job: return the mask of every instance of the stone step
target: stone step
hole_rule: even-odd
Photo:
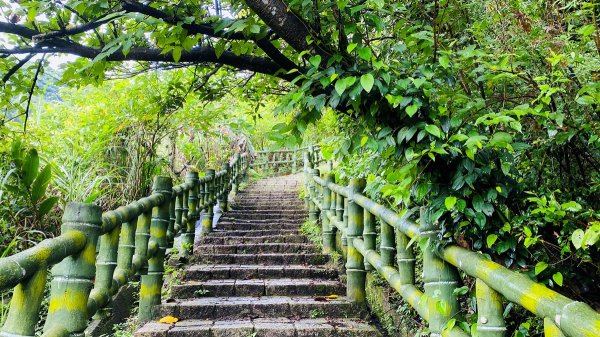
[[[290,219],[290,221],[280,222],[257,223],[237,222],[236,223],[228,222],[218,223],[217,228],[227,231],[234,230],[254,230],[277,229],[281,229],[288,230],[299,229],[302,222],[293,223]]]
[[[246,230],[242,229],[230,230],[222,230],[217,228],[207,235],[208,237],[212,236],[216,237],[233,236],[261,236],[280,235],[284,236],[289,235],[296,235],[300,234],[299,225],[297,229],[258,229]]]
[[[228,265],[194,265],[186,269],[184,280],[195,280],[200,281],[214,279],[237,279],[241,280],[267,278],[316,278],[334,280],[338,278],[337,270],[323,267],[300,265],[292,265],[282,266],[276,265],[272,266],[258,265],[249,265],[232,264]]]
[[[308,254],[286,253],[264,254],[204,254],[200,251],[196,251],[197,256],[196,260],[201,263],[230,264],[243,264],[241,265],[251,264],[282,265],[305,264],[322,265],[329,261],[329,256],[320,254]]]
[[[277,202],[284,202],[290,204],[303,204],[303,199],[301,199],[297,196],[284,196],[286,195],[273,196],[269,198],[262,198],[261,195],[262,192],[258,192],[253,195],[240,195],[238,194],[233,202],[236,204],[252,203],[256,203],[271,204]]]
[[[249,280],[231,279],[217,279],[202,281],[189,281],[172,287],[172,297],[180,299],[187,298],[194,298],[210,296],[315,296],[344,295],[346,291],[344,286],[338,281],[332,280],[286,278],[284,279],[253,279]]]
[[[376,328],[357,319],[340,318],[336,319],[324,318],[291,319],[282,317],[274,318],[247,318],[235,320],[207,320],[193,319],[180,321],[172,325],[153,322],[146,323],[142,328],[135,333],[135,337],[265,337],[380,337],[381,333]]]
[[[277,208],[272,205],[266,206],[268,205],[255,205],[257,204],[249,205],[244,205],[232,204],[230,210],[231,211],[243,212],[246,211],[265,211],[272,210]],[[299,211],[304,213],[308,212],[303,208],[303,204],[286,205],[278,204],[277,205],[278,208],[284,207],[291,211]]]
[[[249,244],[212,245],[198,245],[196,249],[204,254],[250,254],[273,253],[316,253],[317,251],[314,245],[301,243],[251,243]]]
[[[224,215],[230,217],[245,217],[260,216],[279,217],[302,216],[306,216],[306,211],[301,209],[288,210],[272,209],[257,209],[253,210],[230,210],[223,214]]]
[[[250,221],[254,220],[271,221],[291,220],[296,221],[301,221],[307,219],[307,214],[302,213],[294,214],[289,214],[281,215],[266,213],[259,213],[232,215],[231,212],[228,212],[224,214],[223,213],[221,218],[223,222],[232,221]]]
[[[268,243],[311,243],[304,235],[278,235],[256,236],[227,236],[219,237],[210,235],[201,237],[200,244],[227,245],[232,244],[245,244]]]
[[[358,306],[345,297],[339,297],[330,301],[323,297],[303,296],[292,297],[284,296],[265,296],[263,297],[207,297],[184,300],[176,300],[153,307],[153,316],[157,318],[171,316],[181,319],[219,319],[262,318],[282,317],[309,318],[317,314],[322,317],[345,318],[360,318],[365,314]]]
[[[220,219],[219,224],[224,223],[246,223],[255,224],[284,223],[286,222],[291,223],[295,223],[302,222],[306,220],[307,216],[294,215],[274,217],[270,217],[265,215],[259,215],[254,218],[247,218],[240,216],[236,217],[232,217],[228,215],[223,215]]]

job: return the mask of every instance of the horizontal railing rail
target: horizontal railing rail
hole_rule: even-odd
[[[460,304],[454,291],[462,285],[459,271],[474,279],[476,284],[477,320],[476,330],[479,337],[503,337],[508,335],[504,317],[504,299],[522,307],[534,315],[543,319],[546,336],[591,337],[600,335],[600,314],[584,303],[572,300],[532,280],[525,275],[508,269],[488,259],[482,254],[454,245],[443,246],[435,245],[440,229],[436,224],[426,222],[426,217],[421,214],[419,224],[412,220],[411,212],[401,215],[361,194],[365,186],[364,179],[351,179],[348,186],[337,185],[332,174],[321,175],[310,154],[306,152],[304,169],[305,181],[305,203],[309,211],[309,221],[320,221],[324,254],[337,251],[336,236],[341,235],[341,248],[346,258],[347,296],[359,303],[366,303],[366,272],[373,271],[382,276],[416,311],[428,323],[431,335],[458,336],[470,336],[455,323],[460,316]],[[415,285],[415,257],[410,246],[410,241],[427,238],[427,247],[422,250],[424,291]],[[376,231],[377,218],[380,224],[380,233]]]
[[[44,297],[48,268],[52,267],[48,310],[42,336],[83,336],[91,317],[100,318],[106,314],[103,310],[119,290],[136,276],[140,276],[140,291],[138,317],[142,320],[151,319],[153,305],[160,304],[166,249],[173,247],[175,235],[181,234],[182,249],[179,254],[186,257],[192,253],[195,236],[195,226],[203,210],[202,234],[211,232],[215,206],[217,202],[222,210],[226,210],[228,196],[231,191],[235,192],[248,167],[250,157],[245,153],[235,155],[220,171],[210,170],[201,178],[197,172],[188,172],[184,183],[173,187],[171,177],[155,177],[151,195],[111,211],[102,213],[100,207],[92,204],[68,203],[63,214],[60,237],[45,240],[32,248],[11,256],[0,259],[0,292],[14,287],[9,309],[5,322],[0,331],[0,337],[34,336]]]
[[[305,159],[303,154],[308,153],[312,162],[319,162],[324,161],[318,146],[309,146],[296,149],[286,149],[267,151],[257,151],[254,155],[255,157],[251,164],[251,167],[272,174],[290,174],[298,173]]]

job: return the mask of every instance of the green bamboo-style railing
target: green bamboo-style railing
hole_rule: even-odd
[[[49,304],[42,337],[83,336],[91,317],[101,318],[105,308],[119,289],[136,276],[140,277],[139,319],[150,320],[152,306],[160,303],[166,250],[173,245],[175,236],[181,235],[182,249],[179,253],[185,256],[191,254],[195,236],[195,225],[203,210],[202,234],[211,231],[215,204],[219,203],[222,210],[227,210],[227,197],[231,191],[235,192],[248,167],[250,157],[245,153],[235,155],[230,163],[226,163],[220,171],[210,170],[201,178],[197,172],[188,172],[184,183],[173,187],[171,177],[155,177],[151,195],[103,214],[100,207],[92,204],[67,203],[63,217],[60,236],[43,241],[34,247],[9,257],[0,259],[0,292],[14,287],[6,321],[0,330],[0,337],[34,336],[44,295],[48,268],[52,267]]]
[[[320,221],[324,254],[341,250],[346,259],[345,263],[347,278],[347,296],[358,303],[366,303],[365,281],[367,272],[375,272],[382,276],[416,311],[428,323],[431,336],[470,336],[453,322],[461,320],[461,310],[458,299],[454,292],[463,283],[458,271],[474,279],[476,284],[477,320],[476,331],[479,337],[505,337],[513,334],[507,330],[503,315],[505,302],[511,302],[521,306],[544,321],[545,337],[600,337],[600,314],[584,303],[572,300],[532,280],[525,275],[510,270],[488,259],[482,254],[453,245],[442,247],[435,244],[440,229],[436,224],[427,222],[424,214],[420,214],[418,224],[412,220],[409,212],[403,216],[362,195],[365,184],[363,179],[351,179],[348,186],[337,185],[332,174],[322,174],[317,168],[318,157],[314,148],[310,148],[303,154],[304,164],[305,203],[309,213],[309,221]],[[424,291],[415,285],[415,258],[410,247],[410,240],[427,239],[428,244],[422,253]],[[341,248],[336,243],[336,235],[341,237]],[[378,219],[380,231],[376,231]]]
[[[298,173],[301,171],[304,160],[304,153],[307,152],[314,156],[313,160],[321,162],[323,159],[318,146],[311,146],[295,149],[289,149],[270,151],[258,151],[254,154],[255,157],[250,166],[256,170],[263,171],[269,170],[269,173],[282,174],[293,174]]]

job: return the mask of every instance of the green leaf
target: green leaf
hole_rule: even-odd
[[[445,198],[445,206],[447,210],[448,210],[452,209],[455,205],[457,201],[457,198],[453,196],[450,196]]]
[[[23,165],[23,183],[29,188],[38,174],[39,166],[39,157],[37,152],[35,149],[31,149],[25,158]]]
[[[431,124],[425,126],[425,130],[432,135],[438,138],[442,138],[442,133],[440,129],[435,125]]]
[[[322,59],[320,55],[313,55],[315,56],[311,56],[309,59],[310,64],[314,66],[312,67],[318,68],[320,64]]]
[[[571,240],[576,249],[580,249],[582,246],[584,234],[585,234],[583,230],[582,229],[578,229],[574,231],[571,236]]]
[[[321,152],[325,160],[331,160],[331,159],[333,156],[333,148],[332,148],[328,146],[322,146],[321,148]]]
[[[353,44],[349,44],[347,48],[347,52],[350,53],[359,45],[356,43],[351,43]]]
[[[340,96],[343,94],[347,87],[346,81],[343,80],[343,79],[338,79],[337,82],[336,80],[335,89],[339,96]]]
[[[484,203],[483,198],[479,195],[475,195],[472,201],[473,207],[475,211],[479,212],[483,210],[483,207]]]
[[[374,78],[372,74],[368,73],[369,74],[362,75],[360,79],[360,81],[361,85],[366,92],[369,93],[373,87],[374,83]]]
[[[35,204],[44,196],[49,183],[51,178],[51,165],[46,165],[41,171],[33,183],[31,190],[31,202]]]
[[[439,62],[442,67],[446,69],[449,67],[449,59],[447,55],[443,55],[439,57]]]
[[[563,277],[562,273],[558,272],[552,276],[552,278],[557,285],[561,286],[563,285]]]
[[[50,212],[59,200],[59,198],[55,196],[46,199],[41,203],[38,209],[38,216],[40,219]]]
[[[548,265],[546,262],[541,261],[536,264],[534,271],[535,271],[535,275],[538,275],[546,269],[547,269]]]
[[[408,116],[411,117],[418,111],[419,107],[417,104],[413,104],[409,106],[405,108],[405,110]]]
[[[511,144],[513,139],[511,135],[505,132],[496,132],[493,136],[489,142],[489,146],[502,148],[506,148],[509,144]]]
[[[172,55],[175,62],[178,63],[181,58],[182,51],[182,47],[178,46],[177,46],[173,48],[173,50]]]
[[[571,201],[561,204],[561,208],[568,211],[573,212],[577,212],[582,210],[582,206],[578,203],[574,201]]]
[[[577,30],[577,33],[586,37],[589,36],[590,36],[594,33],[595,29],[594,25],[592,24],[588,24],[590,25],[586,25]]]
[[[363,47],[358,49],[358,53],[360,57],[361,58],[366,61],[369,61],[371,58],[372,54],[371,49],[367,47]]]
[[[486,241],[488,248],[491,248],[496,241],[497,241],[498,237],[496,234],[490,234],[489,236],[488,234]]]

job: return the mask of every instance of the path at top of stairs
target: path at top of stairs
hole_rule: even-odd
[[[337,270],[327,265],[329,258],[321,253],[300,231],[300,226],[305,220],[307,213],[298,197],[301,176],[297,175],[258,180],[249,185],[246,190],[238,194],[231,210],[222,214],[216,230],[202,237],[195,249],[195,263],[187,267],[183,283],[172,287],[172,299],[154,308],[154,317],[158,319],[167,315],[177,317],[180,321],[173,325],[149,322],[136,332],[135,337],[181,337],[185,336],[204,337],[331,337],[335,336],[362,337],[377,337],[381,335],[376,328],[361,319],[365,312],[345,298],[345,286],[339,282]],[[330,295],[339,295],[334,299],[326,299]]]

